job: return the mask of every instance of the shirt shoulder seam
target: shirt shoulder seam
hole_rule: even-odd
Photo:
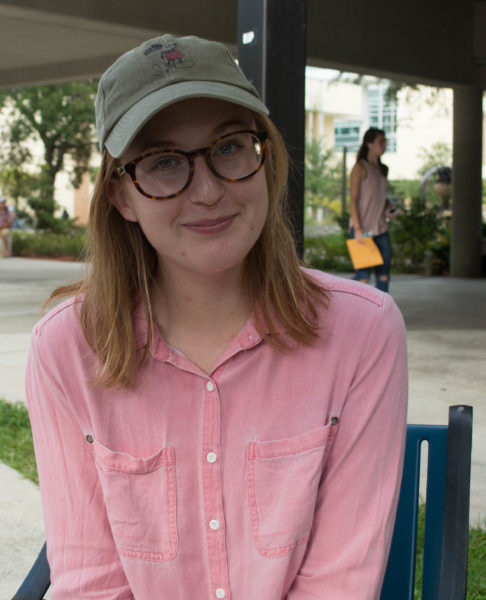
[[[64,312],[69,309],[72,309],[75,303],[80,301],[74,297],[70,297],[59,304],[53,308],[36,323],[33,330],[35,334],[40,334],[47,325],[53,320],[58,318]]]

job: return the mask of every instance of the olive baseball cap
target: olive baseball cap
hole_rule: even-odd
[[[270,113],[259,97],[258,92],[248,80],[225,45],[193,36],[179,38],[167,34],[152,39],[125,53],[112,64],[101,77],[96,98],[96,122],[101,152],[104,146],[114,158],[121,157],[144,124],[162,109],[181,100],[191,98],[212,98],[224,100],[240,105],[262,114]]]

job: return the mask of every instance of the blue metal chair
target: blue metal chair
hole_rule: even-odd
[[[469,504],[472,428],[472,407],[459,405],[449,407],[449,426],[408,425],[404,469],[391,549],[380,600],[413,600],[415,583],[421,444],[428,441],[428,454],[422,584],[422,600],[466,600],[466,590],[469,523]]]
[[[407,425],[407,434],[404,470],[391,549],[380,600],[413,600],[414,592],[418,513],[421,444],[426,440],[429,446],[427,475],[422,600],[465,600],[469,522],[469,500],[472,428],[472,406],[452,406],[449,410],[449,426]],[[50,574],[45,544],[28,575],[12,600],[41,600],[50,585]]]
[[[21,586],[11,600],[42,600],[50,585],[50,570],[47,558],[46,549],[46,544],[45,542],[36,560]]]

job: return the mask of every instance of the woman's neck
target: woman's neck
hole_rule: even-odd
[[[156,324],[165,341],[179,350],[206,372],[210,372],[224,351],[246,323],[250,315],[251,311],[242,287],[241,272],[233,272],[223,274],[203,276],[199,275],[172,277],[167,273],[160,273],[156,278],[152,294],[152,307]]]
[[[367,161],[373,166],[376,168],[379,168],[379,156],[375,155],[376,154],[369,153],[367,157]]]

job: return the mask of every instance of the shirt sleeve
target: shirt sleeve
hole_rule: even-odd
[[[378,322],[373,323],[372,332],[365,343],[339,419],[338,429],[319,488],[311,535],[301,567],[285,600],[357,600],[375,600],[379,597],[391,541],[400,486],[406,433],[407,369],[405,330],[402,317],[391,298],[386,296]]]
[[[44,513],[48,556],[51,572],[51,588],[50,597],[54,600],[75,600],[101,598],[105,600],[134,600],[130,589],[117,552],[107,518],[101,490],[93,458],[84,434],[76,419],[65,393],[49,367],[48,352],[43,357],[37,336],[34,332],[27,366],[26,385],[27,399],[32,427]]]

